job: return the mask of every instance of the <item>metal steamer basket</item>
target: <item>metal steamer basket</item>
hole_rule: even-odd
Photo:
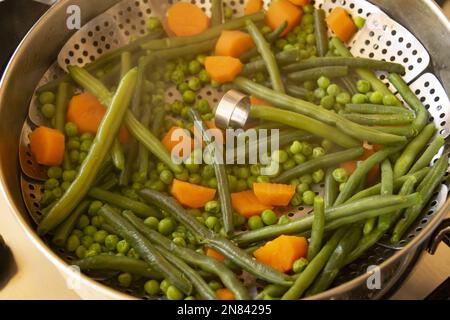
[[[51,242],[37,236],[34,225],[41,217],[39,202],[42,192],[42,181],[45,177],[45,170],[34,162],[28,149],[28,133],[35,127],[46,122],[38,112],[35,94],[35,88],[61,75],[68,64],[84,66],[104,53],[129,43],[131,37],[145,34],[145,20],[151,16],[163,16],[166,9],[173,1],[139,0],[60,0],[39,20],[22,42],[12,58],[0,83],[0,171],[1,187],[7,201],[29,238],[58,268],[67,279],[74,277],[74,269],[69,266],[74,258],[63,250],[52,248]],[[446,92],[450,92],[450,75],[448,55],[450,51],[450,23],[432,0],[315,0],[315,6],[329,11],[335,6],[343,6],[352,13],[367,18],[367,23],[350,44],[353,55],[402,63],[407,67],[405,78],[428,110],[440,133],[446,137],[450,134],[450,102]],[[440,242],[450,243],[448,221],[443,222],[450,207],[447,184],[442,184],[435,194],[428,207],[399,245],[394,247],[387,241],[382,240],[361,258],[347,267],[336,281],[334,288],[311,298],[316,299],[376,299],[385,296],[392,288],[411,268],[426,248],[432,255]],[[113,280],[93,274],[90,278],[82,274],[75,290],[84,298],[146,298],[143,292],[132,288],[124,292],[114,289],[119,287]],[[369,266],[378,266],[381,278],[381,289],[374,290],[367,285]],[[68,13],[81,8],[82,29],[70,31],[67,24]],[[204,88],[199,95],[215,104],[219,101],[223,93],[213,88]],[[236,16],[243,15],[244,0],[223,0],[234,11]],[[211,3],[207,0],[191,0],[209,14]],[[174,88],[168,90],[166,100],[170,102],[180,97],[178,91]],[[308,213],[309,208],[291,208],[291,213]],[[449,151],[450,145],[446,143],[436,158]],[[271,0],[264,0],[266,7]]]

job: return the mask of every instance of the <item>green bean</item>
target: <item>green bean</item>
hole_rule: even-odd
[[[95,174],[100,168],[109,151],[119,130],[131,99],[136,80],[137,71],[133,68],[122,80],[109,108],[106,113],[98,131],[88,155],[82,165],[76,178],[67,191],[43,219],[38,226],[38,234],[44,235],[51,231],[63,221],[85,196],[95,179]]]
[[[264,62],[267,70],[271,79],[272,86],[275,91],[278,92],[284,93],[285,91],[284,85],[281,76],[280,72],[275,56],[266,40],[254,23],[250,20],[246,21],[247,29],[253,40],[258,51],[261,55]]]
[[[344,265],[347,255],[355,248],[362,236],[361,231],[361,226],[356,224],[349,228],[343,237],[339,242],[336,248],[333,252],[325,266],[317,278],[313,283],[310,288],[306,291],[305,296],[312,296],[320,293],[326,291],[330,287]]]
[[[355,70],[359,77],[370,82],[373,90],[381,92],[384,95],[391,95],[392,93],[382,81],[378,79],[376,75],[372,71],[367,69],[368,68],[360,67],[355,69]],[[331,40],[333,45],[337,51],[342,57],[346,57],[348,58],[353,57],[351,53],[341,41],[336,37]],[[400,101],[396,100],[399,101],[395,104],[401,105]]]
[[[392,243],[398,243],[410,226],[415,221],[429,201],[437,187],[441,184],[441,181],[447,169],[448,165],[448,156],[443,154],[436,163],[428,175],[421,183],[418,187],[417,190],[420,194],[422,198],[422,202],[415,206],[410,208],[405,212],[405,216],[398,222],[394,229],[393,234],[391,240]]]
[[[136,40],[131,42],[127,45],[104,54],[93,62],[89,64],[84,67],[87,71],[91,72],[95,71],[119,58],[123,52],[134,52],[140,49],[141,44],[150,40],[156,39],[162,36],[163,32],[162,30],[157,30],[146,35]],[[72,80],[69,74],[64,74],[64,75],[54,80],[53,80],[38,88],[37,91],[39,93],[46,91],[51,91],[55,89],[61,82],[70,81]],[[114,66],[120,67],[119,63]]]
[[[113,161],[115,167],[119,170],[124,170],[125,166],[125,156],[122,149],[121,145],[118,139],[116,138],[113,143],[113,144],[110,154],[111,152],[111,157]]]
[[[390,74],[388,78],[391,83],[398,91],[405,101],[409,106],[415,113],[416,117],[413,123],[408,127],[406,132],[402,132],[409,138],[414,137],[421,132],[423,128],[427,125],[428,121],[428,112],[420,101],[417,97],[411,90],[407,83],[397,74]]]
[[[61,82],[58,86],[56,101],[55,124],[55,129],[59,130],[60,132],[64,132],[64,128],[66,121],[66,109],[68,104],[69,98],[70,92],[69,94],[70,86],[67,82]]]
[[[420,170],[414,173],[403,176],[399,178],[394,178],[394,192],[399,190],[409,177],[412,176],[419,182],[423,180],[430,170],[431,169],[427,167]],[[359,192],[349,199],[348,202],[362,199],[368,197],[380,194],[381,192],[381,183],[380,183]]]
[[[128,198],[118,194],[97,188],[93,188],[89,191],[88,195],[93,198],[118,207],[125,210],[132,210],[141,217],[144,218],[152,216],[158,218],[162,218],[161,212],[153,207],[143,203]]]
[[[182,224],[198,237],[212,248],[216,250],[231,260],[245,270],[258,278],[265,280],[269,282],[284,285],[290,285],[290,277],[275,270],[270,267],[252,259],[245,251],[240,249],[227,239],[219,236],[208,229],[196,219],[187,214],[178,202],[171,198],[153,190],[144,189],[139,192],[143,199],[154,204],[166,212],[172,214],[175,219]]]
[[[367,159],[360,163],[360,164],[350,177],[346,183],[344,188],[339,195],[337,199],[335,204],[338,205],[343,203],[347,201],[353,194],[362,179],[367,176],[368,172],[376,165],[380,163],[384,160],[390,155],[402,149],[403,145],[398,147],[385,147],[371,156]]]
[[[231,203],[230,191],[225,164],[223,164],[223,155],[216,153],[218,145],[214,142],[208,131],[208,128],[199,115],[196,110],[192,108],[190,111],[190,115],[194,123],[195,128],[201,133],[203,139],[209,148],[208,152],[212,156],[214,169],[217,182],[220,204],[224,228],[226,233],[229,234],[233,233],[234,229],[233,216],[233,211]]]
[[[378,226],[377,228],[382,230],[386,232],[387,231],[391,228],[393,224],[397,222],[403,211],[403,209],[401,210],[397,210],[396,212],[392,212],[388,214],[380,216],[378,222]],[[409,176],[404,183],[401,188],[399,192],[399,195],[408,195],[412,193],[416,184],[419,181],[413,176]]]
[[[211,26],[217,26],[222,24],[223,20],[223,9],[222,0],[211,0]]]
[[[246,289],[233,272],[222,263],[215,259],[196,252],[190,249],[184,247],[178,246],[172,241],[146,226],[143,222],[127,211],[124,215],[147,239],[154,243],[159,245],[172,252],[177,256],[185,261],[192,266],[196,266],[207,272],[217,275],[219,277],[226,287],[230,289],[238,300],[247,300],[249,297]]]
[[[204,279],[193,269],[181,259],[172,253],[172,252],[157,244],[155,244],[155,247],[159,252],[162,255],[180,271],[184,274],[186,278],[190,280],[197,293],[202,300],[216,300],[217,298],[215,293]]]
[[[405,175],[413,165],[414,161],[421,152],[428,142],[433,136],[437,131],[436,127],[434,123],[430,123],[423,129],[421,133],[410,142],[403,151],[402,153],[395,163],[394,168],[394,176],[399,177]]]
[[[120,78],[124,78],[122,77],[132,68],[131,63],[131,55],[129,51],[126,51],[121,54],[121,73]]]
[[[140,111],[142,96],[143,96],[142,92],[145,79],[145,75],[147,68],[146,59],[147,58],[143,57],[139,59],[137,70],[138,70],[138,72],[137,81],[131,105],[131,112],[138,118],[142,117],[141,116]]]
[[[251,15],[245,16],[241,18],[234,19],[220,25],[209,28],[208,30],[200,34],[192,36],[184,36],[169,38],[165,38],[157,40],[152,40],[147,42],[142,45],[142,48],[146,50],[158,50],[183,47],[191,44],[214,39],[218,38],[222,32],[222,31],[227,30],[239,29],[245,27],[246,20],[249,19],[255,22],[260,22],[264,20],[264,12],[260,12]]]
[[[148,150],[144,145],[139,145],[138,156],[138,171],[141,176],[145,177],[149,176],[148,175],[149,151]],[[147,128],[150,126],[151,118],[152,114],[152,110],[150,106],[146,106],[142,115],[141,120],[142,125]]]
[[[287,290],[287,288],[283,286],[278,285],[274,285],[270,284],[272,285],[267,285],[261,292],[256,295],[254,300],[263,300],[265,296],[275,297],[277,298],[282,296]]]
[[[121,216],[119,212],[109,205],[105,205],[99,210],[99,215],[103,217],[106,221],[109,224],[116,230],[117,234],[128,242],[145,262],[147,262],[151,268],[160,273],[174,285],[188,295],[192,292],[192,285],[183,275],[179,270],[166,260],[148,240],[136,230],[131,223]]]
[[[406,138],[404,137],[387,134],[381,132],[352,122],[332,112],[319,107],[311,103],[282,94],[273,91],[263,86],[259,85],[248,79],[241,77],[237,77],[234,82],[240,89],[259,98],[267,101],[275,106],[307,116],[331,125],[335,125],[342,131],[362,141],[368,141],[372,143],[383,144],[396,144],[406,142]]]
[[[441,148],[445,143],[445,139],[442,135],[438,135],[431,143],[425,151],[423,152],[421,157],[417,160],[409,171],[408,174],[414,173],[426,167],[430,164],[432,160],[437,154]]]
[[[109,190],[113,188],[119,184],[119,180],[118,179],[114,173],[111,173],[106,179],[106,181],[102,184],[98,186],[101,189],[105,190]]]
[[[299,60],[299,54],[298,49],[292,49],[284,51],[275,54],[275,58],[279,66],[281,66],[289,64]],[[249,75],[257,73],[257,72],[266,71],[266,65],[264,59],[260,59],[246,64],[241,72],[241,75]]]
[[[273,43],[274,43],[285,30],[288,26],[287,20],[282,23],[276,29],[266,36],[267,41],[272,44]],[[257,48],[253,48],[239,57],[242,62],[246,62],[252,58],[258,55],[258,51]]]
[[[361,156],[364,152],[363,148],[354,148],[329,154],[310,160],[291,169],[284,172],[278,177],[272,180],[276,183],[284,183],[289,181],[294,178],[316,171],[316,170],[331,167],[347,161],[353,160]]]
[[[324,201],[322,197],[316,196],[314,199],[314,219],[313,219],[311,235],[308,248],[307,259],[311,262],[319,252],[322,246],[322,242],[324,233],[325,215]]]
[[[68,149],[64,151],[63,164],[63,169],[66,171],[72,170],[73,168],[70,157]]]
[[[180,57],[184,57],[188,55],[194,55],[203,53],[208,52],[213,50],[217,41],[214,39],[197,43],[189,44],[185,46],[176,48],[172,48],[155,51],[148,55],[144,61],[145,64],[148,64],[152,62],[157,62],[161,60],[169,60],[174,59]]]
[[[288,65],[282,68],[282,71],[287,72],[292,72],[296,71],[307,70],[313,68],[329,66],[346,66],[352,68],[361,68],[374,70],[391,72],[403,74],[405,70],[404,66],[400,64],[358,57],[345,56],[343,57],[330,57],[312,58],[300,61],[294,64]]]
[[[330,239],[320,251],[316,257],[311,261],[309,263],[304,271],[300,275],[297,279],[292,287],[282,296],[282,300],[294,300],[299,299],[313,282],[319,273],[323,268],[334,251],[342,237],[344,236],[348,229],[344,228],[336,231]]]
[[[352,95],[354,95],[358,93],[357,87],[356,86],[353,80],[348,76],[347,77],[343,77],[340,79],[339,80],[346,90]]]
[[[401,114],[412,114],[412,112],[408,109],[396,106],[387,106],[371,104],[347,104],[344,110],[349,113],[372,114],[384,114],[388,115]]]
[[[155,108],[154,113],[153,121],[151,130],[155,137],[159,137],[163,128],[164,120],[166,113],[164,109],[165,108]]]
[[[148,263],[138,259],[130,258],[126,256],[106,255],[96,255],[98,256],[87,257],[80,260],[73,262],[74,265],[79,267],[82,271],[101,270],[110,270],[114,271],[125,272],[135,275],[141,276],[150,279],[162,280],[163,276],[158,272],[151,268]]]
[[[324,57],[327,54],[329,41],[328,40],[328,33],[326,21],[325,22],[326,14],[323,9],[315,9],[314,12],[314,20],[316,43],[317,52],[320,57]]]
[[[347,76],[349,72],[349,68],[345,66],[344,67],[340,66],[332,66],[328,67],[321,67],[294,72],[287,75],[288,79],[297,82],[297,83],[312,80],[316,80],[323,76],[329,78],[337,78]]]
[[[124,170],[121,171],[119,178],[119,185],[122,186],[127,186],[129,183],[130,178],[134,170],[135,163],[138,153],[138,145],[137,141],[133,139],[130,143],[128,148],[127,157],[125,161],[125,165]]]
[[[127,111],[125,115],[125,123],[129,131],[137,140],[148,148],[159,160],[163,162],[174,172],[179,173],[183,171],[183,168],[173,162],[169,153],[159,139],[155,137],[152,133],[135,118],[131,111]],[[111,94],[107,88],[99,81],[85,70],[77,67],[70,67],[70,74],[77,83],[95,95],[103,105],[108,106],[111,104]]]
[[[53,236],[52,241],[56,246],[62,247],[64,246],[70,234],[74,228],[79,218],[82,214],[86,212],[89,206],[89,201],[85,201],[81,202],[77,207],[64,222],[57,227]]]
[[[290,95],[294,97],[302,99],[306,99],[308,96],[309,91],[301,87],[293,85],[287,85],[286,88],[286,92]]]
[[[357,141],[333,127],[312,118],[299,114],[290,111],[282,110],[273,107],[263,106],[251,106],[250,117],[256,118],[264,120],[273,121],[306,131],[331,141],[343,147],[349,148],[358,146],[360,144]]]
[[[410,124],[414,120],[414,116],[411,114],[364,114],[350,113],[346,113],[342,116],[353,122],[364,125],[371,125],[369,126],[378,125],[383,125],[381,126],[390,125],[401,125]]]
[[[325,208],[325,216],[326,226],[333,221],[349,217],[351,218],[359,213],[386,207],[399,206],[402,208],[408,207],[418,202],[417,195],[409,196],[374,196],[366,198],[350,203],[340,205],[336,205],[330,208]],[[309,230],[312,226],[314,217],[310,215],[293,220],[290,222],[285,224],[268,226],[258,230],[245,232],[238,235],[233,239],[240,245],[244,245],[259,241],[272,239],[280,235],[284,234],[288,235],[301,233]]]
[[[335,169],[335,167],[331,167],[327,169],[325,177],[324,198],[325,204],[325,208],[327,208],[332,207],[337,197],[339,191],[338,188],[338,184],[334,178],[332,174]]]

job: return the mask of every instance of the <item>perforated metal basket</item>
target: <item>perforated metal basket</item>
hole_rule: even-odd
[[[42,193],[42,181],[46,176],[45,169],[35,163],[28,149],[28,134],[34,127],[46,123],[39,111],[36,99],[33,95],[34,88],[62,74],[69,64],[83,66],[105,53],[128,43],[132,37],[145,34],[145,20],[152,15],[161,16],[172,1],[133,0],[113,1],[105,0],[92,2],[87,0],[69,1],[61,0],[36,24],[19,48],[7,69],[0,88],[0,132],[2,139],[0,146],[0,157],[2,185],[12,208],[32,240],[62,271],[71,273],[66,264],[74,258],[59,248],[56,256],[49,248],[51,244],[35,235],[33,222],[39,222],[41,214],[39,203]],[[441,134],[447,137],[450,132],[450,105],[446,89],[449,93],[449,72],[446,66],[448,59],[445,54],[450,48],[450,27],[448,22],[431,1],[417,0],[375,1],[369,2],[362,0],[316,0],[314,5],[328,11],[337,5],[346,7],[352,14],[367,18],[366,25],[351,42],[351,50],[354,55],[402,63],[408,68],[405,78],[429,111]],[[433,232],[445,216],[450,203],[447,199],[448,187],[444,184],[437,191],[424,214],[396,248],[383,240],[358,261],[346,268],[336,283],[336,287],[315,298],[357,299],[376,298],[383,296],[406,270],[419,252],[423,249]],[[75,33],[68,31],[66,25],[66,12],[69,5],[77,5],[81,10],[84,21],[83,28]],[[370,290],[366,284],[368,266],[380,266],[383,282],[381,290]],[[83,276],[84,287],[92,289],[87,297],[97,292],[110,297],[125,297],[115,291],[109,289]],[[213,104],[218,102],[222,93],[212,88],[205,88],[198,94]],[[236,17],[243,14],[244,0],[223,1],[234,10]],[[209,15],[210,2],[206,0],[193,1]],[[177,90],[173,88],[167,91],[167,102],[180,98]],[[308,213],[310,207],[290,208],[289,213]],[[111,287],[115,287],[115,283],[106,278],[96,278]],[[128,293],[138,297],[145,297],[141,291],[131,289]],[[437,157],[449,149],[446,144]],[[19,153],[20,168],[16,157]],[[447,85],[445,89],[439,78]],[[380,74],[381,79],[385,79],[385,74]],[[265,0],[266,7],[271,1]],[[20,140],[19,149],[16,143]]]

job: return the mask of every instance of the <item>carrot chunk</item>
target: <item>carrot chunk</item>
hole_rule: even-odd
[[[255,258],[259,261],[274,268],[279,271],[285,273],[291,271],[294,263],[298,258],[306,257],[308,248],[308,241],[303,237],[281,235],[274,240],[267,243],[262,247],[256,250],[254,253]]]
[[[254,47],[254,42],[249,34],[241,31],[233,31],[224,30],[221,34],[216,44],[215,53],[218,56],[229,56],[237,58],[241,56],[241,55]]]
[[[297,6],[304,6],[308,5],[311,1],[309,0],[288,0],[292,3]]]
[[[98,100],[95,96],[89,93],[84,93],[75,96],[70,100],[66,117],[68,122],[73,122],[81,133],[90,133],[95,135],[107,110]],[[126,143],[129,137],[129,133],[125,127],[121,127],[119,134],[119,139],[121,143]]]
[[[194,141],[188,133],[184,129],[177,127],[172,127],[167,134],[163,137],[162,142],[163,144],[169,152],[172,152],[175,147],[179,146],[181,151],[178,156],[184,157],[184,150],[192,150],[194,145]],[[189,157],[189,154],[185,155]]]
[[[262,204],[270,206],[288,206],[291,200],[295,193],[296,189],[295,185],[276,184],[268,183],[253,183],[253,190],[255,195]]]
[[[251,105],[256,105],[271,106],[269,105],[271,104],[266,101],[253,96],[250,96],[250,101]]]
[[[185,182],[175,179],[172,185],[171,190],[171,194],[184,206],[195,209],[202,208],[208,202],[214,199],[216,194],[216,190],[193,184]]]
[[[260,202],[252,190],[245,191],[231,194],[232,207],[241,215],[247,218],[252,217],[250,216],[260,215],[263,211],[268,209],[272,209],[272,206],[265,205]]]
[[[364,145],[364,153],[361,157],[356,160],[345,162],[340,165],[340,167],[346,170],[349,176],[353,174],[353,173],[357,168],[358,162],[363,161],[367,159],[379,150],[380,146],[378,145],[368,146]],[[371,185],[376,184],[379,179],[380,173],[380,166],[376,165],[371,169],[367,175],[366,185]]]
[[[258,12],[262,10],[263,8],[263,1],[261,0],[247,0],[247,2],[244,10],[244,14],[247,15],[253,14]]]
[[[212,257],[219,261],[223,261],[225,260],[225,256],[224,256],[220,253],[213,249],[209,248],[207,248],[206,251],[206,255],[210,257]]]
[[[65,146],[65,138],[63,134],[57,130],[52,128],[44,127],[39,127],[33,131],[30,135],[30,145],[31,151],[35,159],[39,164],[47,166],[58,166],[62,164],[64,156]]]
[[[199,34],[207,30],[209,26],[209,19],[205,13],[197,6],[193,4],[183,2],[179,2],[174,4],[168,9],[167,14],[167,21],[169,29],[177,36],[190,36]]]
[[[243,65],[240,60],[232,57],[226,56],[211,56],[206,58],[205,63],[205,67],[208,74],[212,79],[219,83],[224,83],[233,81],[242,71]]]
[[[340,7],[335,7],[326,19],[328,25],[331,30],[335,33],[338,38],[344,42],[349,42],[358,30],[353,20],[344,8]]]
[[[280,0],[276,1],[272,1],[272,2],[266,14],[266,23],[274,30],[287,20],[288,26],[280,36],[284,36],[294,29],[300,22],[303,15],[303,10],[293,4],[287,0]]]
[[[226,288],[221,288],[216,291],[216,294],[219,300],[235,300],[235,296],[234,295],[231,291],[230,289]]]

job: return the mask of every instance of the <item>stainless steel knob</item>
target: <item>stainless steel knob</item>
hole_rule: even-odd
[[[215,123],[217,127],[222,129],[233,128],[243,128],[248,120],[250,111],[250,100],[248,96],[238,91],[234,90],[229,90],[223,97],[219,103],[216,110],[215,117]]]

